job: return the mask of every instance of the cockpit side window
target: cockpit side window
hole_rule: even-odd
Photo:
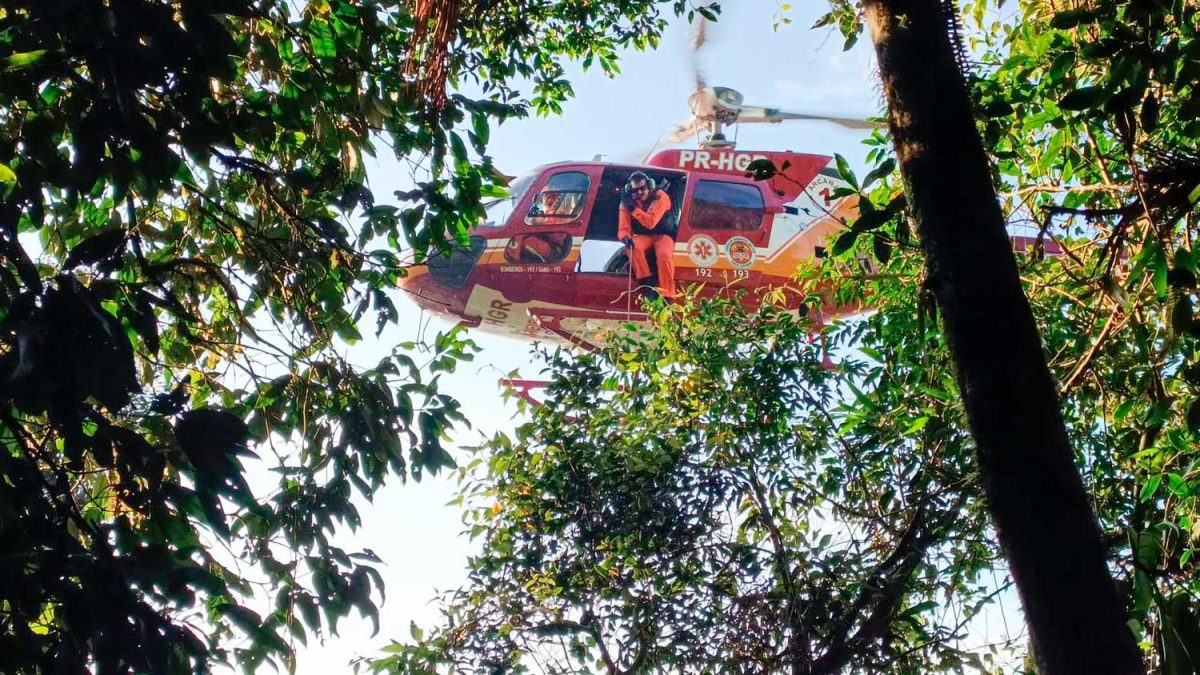
[[[551,176],[534,200],[526,219],[526,223],[532,225],[563,225],[576,220],[584,210],[590,186],[590,180],[586,174],[578,171],[564,171]]]
[[[485,205],[486,216],[478,226],[483,227],[505,227],[515,208],[528,190],[537,174],[532,172],[516,178],[508,187],[509,196],[504,198],[495,200]]]

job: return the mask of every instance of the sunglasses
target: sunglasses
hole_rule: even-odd
[[[632,192],[648,192],[649,188],[646,184],[641,186],[636,186],[632,188]]]

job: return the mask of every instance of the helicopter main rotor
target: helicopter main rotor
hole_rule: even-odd
[[[778,123],[791,120],[814,121],[827,121],[849,129],[866,130],[877,128],[883,124],[864,119],[799,112],[784,111],[777,108],[746,105],[742,93],[729,87],[709,86],[700,63],[700,54],[709,41],[709,28],[707,19],[701,18],[697,23],[691,46],[690,60],[695,80],[695,88],[687,101],[693,115],[682,124],[676,126],[667,137],[671,142],[680,142],[703,133],[704,137],[699,143],[700,147],[712,149],[733,149],[737,144],[724,136],[724,128],[739,123]]]
[[[688,103],[693,113],[690,119],[677,127],[671,138],[676,143],[704,131],[707,137],[699,143],[703,148],[732,149],[736,143],[726,138],[723,132],[725,127],[738,123],[766,123],[775,124],[790,120],[827,121],[849,129],[864,130],[874,129],[881,124],[863,119],[785,111],[775,108],[745,105],[743,95],[735,89],[724,87],[699,87],[689,96]]]

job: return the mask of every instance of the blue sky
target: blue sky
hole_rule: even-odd
[[[610,80],[596,71],[583,73],[575,66],[567,70],[576,93],[560,117],[513,120],[492,130],[490,151],[499,169],[513,176],[544,163],[604,155],[608,161],[640,161],[664,132],[690,115],[685,101],[695,85],[690,44],[694,28],[681,19],[671,24],[656,52],[623,54],[620,75]],[[804,112],[859,116],[879,115],[881,102],[868,40],[844,53],[840,36],[827,29],[809,30],[826,3],[808,1],[783,13],[793,23],[772,29],[782,5],[768,0],[736,0],[724,3],[720,22],[709,26],[707,43],[697,60],[709,84],[734,87],[744,94],[746,103]],[[369,622],[352,619],[343,624],[339,637],[311,641],[300,653],[297,672],[307,675],[326,675],[349,672],[348,661],[356,655],[372,655],[392,638],[407,639],[410,621],[429,627],[438,619],[434,596],[462,583],[470,544],[463,535],[459,509],[446,505],[454,495],[454,478],[446,476],[387,487],[371,505],[362,505],[363,527],[340,538],[346,548],[372,547],[387,563],[381,570],[387,585],[387,601],[381,611],[381,633],[372,639]],[[513,428],[516,408],[501,401],[497,381],[511,370],[521,369],[526,376],[538,376],[527,343],[475,333],[483,352],[443,382],[443,390],[460,399],[476,430],[460,432],[455,443],[471,446],[483,435]],[[745,125],[737,131],[740,149],[792,150],[825,154],[841,153],[859,167],[867,149],[860,144],[863,132],[850,132],[826,123],[790,123],[781,125]],[[350,352],[355,363],[371,363],[391,345],[449,328],[405,299],[396,300],[401,313],[400,327],[389,329],[380,340],[363,342]],[[372,190],[380,198],[406,186],[408,172],[393,160],[382,158],[368,167]]]

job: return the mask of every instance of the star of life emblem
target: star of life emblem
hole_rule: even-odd
[[[703,267],[708,267],[713,265],[718,260],[719,254],[719,247],[715,240],[706,235],[696,235],[689,240],[688,245],[688,255],[690,260],[697,265]]]

